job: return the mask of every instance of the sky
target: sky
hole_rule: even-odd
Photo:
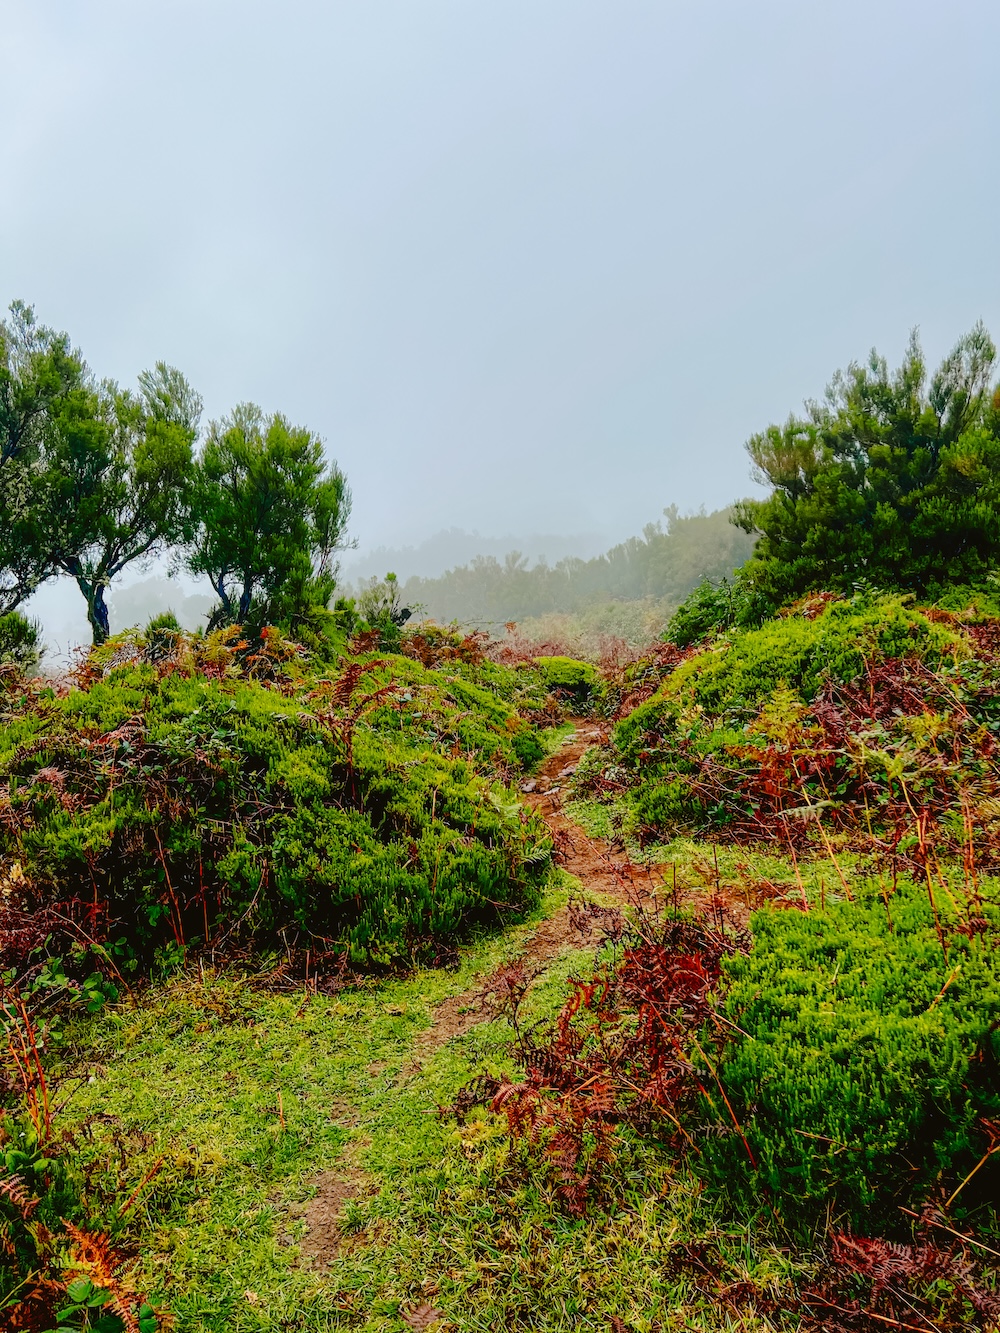
[[[822,391],[833,371],[876,346],[897,360],[914,325],[935,361],[980,317],[1000,336],[997,244],[1000,8],[993,0],[840,0],[835,4],[734,0],[282,0],[0,0],[0,61],[5,107],[0,149],[0,304],[26,299],[45,323],[68,330],[97,373],[127,383],[158,358],[181,367],[204,397],[208,417],[249,399],[315,430],[350,477],[359,549],[418,545],[443,528],[497,536],[542,533],[618,542],[673,505],[719,507],[751,490],[744,441]]]

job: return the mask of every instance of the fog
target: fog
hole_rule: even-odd
[[[478,555],[502,557],[515,550],[521,553],[531,565],[541,562],[554,563],[568,555],[587,559],[606,550],[607,543],[600,533],[539,534],[525,533],[492,536],[453,528],[440,531],[416,545],[391,547],[383,545],[365,552],[346,553],[340,564],[344,581],[355,585],[370,577],[383,578],[388,571],[395,572],[401,581],[413,576],[433,578],[469,561]]]
[[[208,417],[250,398],[320,432],[352,481],[357,562],[383,564],[451,529],[554,558],[611,546],[658,517],[665,505],[717,507],[750,490],[743,444],[749,434],[821,392],[832,371],[876,345],[896,359],[916,324],[934,361],[979,317],[1000,334],[996,252],[999,8],[991,3],[671,3],[667,0],[365,0],[294,0],[281,6],[242,0],[2,0],[5,130],[0,142],[0,303],[23,297],[46,323],[68,329],[96,372],[128,382],[159,357],[181,367],[205,398]],[[58,641],[85,637],[73,589],[45,588],[31,607]]]

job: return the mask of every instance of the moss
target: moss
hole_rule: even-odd
[[[264,664],[272,678],[252,679],[238,656],[184,641],[163,663],[126,635],[105,645],[81,687],[60,698],[23,695],[8,711],[9,724],[0,738],[0,772],[9,787],[11,817],[0,823],[0,849],[23,866],[26,906],[96,897],[132,957],[145,963],[160,945],[213,941],[239,923],[239,934],[266,946],[288,926],[349,948],[356,961],[389,961],[523,911],[536,900],[538,879],[550,843],[539,820],[520,821],[505,782],[543,755],[536,731],[489,682],[517,694],[516,673],[492,666],[484,685],[401,658],[357,660],[329,679],[308,660],[272,646],[281,671]]]
[[[546,688],[565,699],[579,705],[587,703],[598,688],[600,679],[596,668],[590,663],[567,657],[553,656],[542,656],[535,659]]]

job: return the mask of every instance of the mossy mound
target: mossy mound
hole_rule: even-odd
[[[534,659],[546,688],[563,701],[580,706],[589,703],[600,683],[599,674],[594,666],[587,662],[564,656],[540,656]]]
[[[655,691],[616,724],[604,771],[614,779],[603,786],[613,796],[626,831],[642,839],[665,838],[678,831],[719,832],[737,840],[767,839],[798,847],[817,837],[821,823],[838,830],[864,829],[890,835],[892,849],[905,851],[917,839],[917,810],[938,827],[942,851],[974,837],[983,866],[1000,863],[1000,776],[995,747],[1000,724],[1000,656],[996,621],[934,609],[917,610],[899,598],[833,599],[818,596],[756,630],[733,632],[683,656]]]
[[[273,641],[266,652],[246,653],[220,635],[199,642],[178,636],[164,659],[162,646],[124,635],[94,656],[69,692],[11,683],[3,701],[0,770],[8,790],[0,814],[0,855],[17,869],[19,905],[35,913],[54,907],[138,960],[189,946],[271,945],[291,929],[323,950],[347,949],[357,962],[386,962],[434,949],[437,943],[523,911],[533,903],[550,847],[542,825],[523,816],[508,781],[542,753],[536,733],[493,685],[499,675],[509,697],[519,689],[514,673],[491,665],[485,685],[426,668],[407,658],[360,658],[322,676],[305,657]]]
[[[829,900],[806,911],[765,908],[753,918],[753,950],[728,959],[725,1011],[732,1028],[718,1071],[730,1108],[713,1108],[727,1133],[704,1138],[699,1166],[746,1205],[759,1206],[763,1188],[786,1219],[811,1225],[828,1214],[869,1235],[873,1227],[901,1230],[900,1206],[916,1207],[936,1189],[941,1199],[953,1193],[959,1216],[974,1217],[994,1203],[1000,1189],[1000,1154],[988,1155],[992,1128],[1000,1111],[1000,959],[996,946],[1000,913],[957,877],[930,887],[907,878],[858,884],[853,900]]]

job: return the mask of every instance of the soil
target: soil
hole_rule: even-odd
[[[618,903],[631,899],[637,892],[650,891],[662,882],[660,874],[650,867],[637,865],[624,856],[615,856],[615,848],[587,834],[563,812],[562,802],[567,780],[574,771],[585,750],[607,740],[607,726],[589,720],[577,721],[576,730],[542,766],[533,780],[521,785],[525,799],[544,819],[555,841],[558,864],[580,881],[585,893]],[[553,917],[545,926],[551,925],[557,920]]]
[[[302,1214],[306,1222],[307,1232],[300,1245],[300,1252],[303,1258],[312,1262],[315,1267],[326,1268],[344,1248],[346,1239],[339,1226],[346,1204],[362,1192],[366,1179],[363,1173],[348,1166],[320,1173],[313,1181],[317,1191],[315,1196],[305,1204]],[[358,1243],[362,1237],[350,1237],[351,1243]]]

